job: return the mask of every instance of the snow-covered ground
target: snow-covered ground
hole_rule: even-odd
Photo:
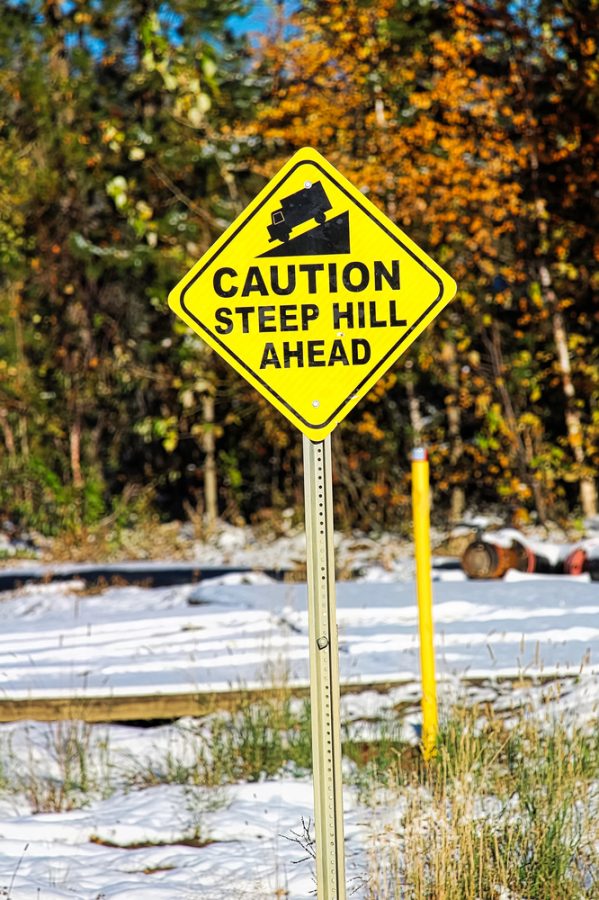
[[[288,777],[214,790],[166,783],[133,788],[122,775],[129,764],[185,753],[184,729],[176,724],[147,729],[119,726],[92,726],[83,733],[92,768],[107,767],[106,784],[112,781],[114,793],[107,797],[91,790],[84,808],[58,813],[33,813],[34,804],[26,792],[0,791],[0,895],[19,900],[138,898],[226,900],[233,898],[306,898],[314,891],[313,863],[296,838],[312,814],[311,784],[308,779]],[[308,681],[307,597],[304,585],[271,583],[264,576],[252,575],[249,584],[236,577],[199,585],[157,589],[111,588],[101,593],[85,592],[77,583],[28,586],[0,598],[0,699],[219,690],[271,684],[274,677],[296,685]],[[599,585],[585,578],[510,576],[502,582],[467,582],[450,573],[434,586],[436,634],[441,710],[454,699],[464,678],[476,683],[479,698],[492,697],[507,706],[527,688],[506,688],[503,677],[551,675],[566,679],[559,707],[577,716],[594,717],[599,699]],[[346,683],[399,682],[392,692],[383,696],[371,690],[344,698],[344,717],[368,720],[404,700],[417,699],[418,652],[415,589],[411,582],[375,580],[338,583],[337,592],[341,679]],[[0,725],[0,785],[31,771],[58,772],[67,727],[35,722]],[[360,898],[370,814],[347,789],[345,799],[348,879]],[[406,736],[418,734],[418,712],[412,712],[405,723]]]
[[[264,576],[254,575],[246,585],[236,576],[194,586],[152,589],[135,587],[113,588],[98,594],[85,594],[72,583],[32,586],[7,594],[0,604],[0,699],[212,691],[265,686],[277,673],[292,685],[308,683],[308,633],[306,585],[272,583]],[[599,585],[581,578],[544,578],[511,574],[504,582],[441,581],[435,584],[435,619],[439,678],[566,674],[599,671]],[[337,588],[341,680],[353,684],[393,681],[413,682],[418,674],[417,614],[414,584],[407,582],[340,582]]]
[[[184,786],[164,785],[118,794],[77,811],[36,815],[18,814],[4,803],[0,810],[0,897],[16,871],[14,885],[9,895],[13,900],[61,898],[88,900],[103,898],[174,900],[178,898],[201,898],[205,900],[244,900],[281,897],[308,898],[314,889],[313,866],[302,847],[294,841],[294,833],[301,835],[302,819],[312,816],[311,788],[303,779],[284,779],[229,787],[215,810],[211,789],[194,789],[194,795]],[[346,834],[358,852],[359,810],[352,811],[348,795]],[[198,828],[207,844],[185,845]],[[356,859],[350,866],[350,875],[359,868]]]

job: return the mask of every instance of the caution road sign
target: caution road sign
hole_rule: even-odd
[[[311,440],[323,440],[450,301],[457,290],[452,278],[316,151],[305,147],[290,160],[172,291],[168,301],[175,312]]]

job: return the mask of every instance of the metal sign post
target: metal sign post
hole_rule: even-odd
[[[304,435],[303,444],[308,597],[313,776],[315,808],[317,882],[319,900],[346,900],[341,755],[338,653],[335,596],[335,565],[334,561],[332,471],[330,437],[314,443]]]

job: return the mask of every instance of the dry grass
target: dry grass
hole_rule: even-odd
[[[181,536],[181,522],[161,523],[156,520],[134,528],[118,528],[110,519],[89,528],[82,526],[75,530],[65,532],[53,539],[44,557],[45,561],[77,563],[106,563],[127,560],[177,559],[182,560],[188,559],[194,542]]]
[[[599,896],[599,737],[596,730],[588,731],[556,721],[542,723],[525,714],[510,729],[494,718],[482,720],[470,709],[451,718],[440,737],[436,758],[428,765],[399,753],[373,787],[371,802],[377,814],[370,844],[370,876],[367,896],[372,900],[527,900],[574,900]]]
[[[366,900],[579,900],[599,897],[599,729],[535,714],[524,708],[508,724],[488,710],[457,710],[445,721],[434,758],[428,765],[415,747],[402,742],[399,720],[379,723],[377,740],[344,741],[347,770],[352,770],[360,801],[371,810],[368,843],[369,871],[361,895]],[[191,825],[188,838],[206,843],[206,813],[227,802],[227,787],[240,781],[255,781],[294,773],[305,777],[310,765],[310,720],[308,703],[293,703],[285,687],[269,701],[254,702],[229,715],[215,714],[200,721],[182,721],[180,739],[168,751],[152,754],[150,761],[114,759],[107,741],[102,742],[93,729],[81,723],[56,723],[30,749],[30,759],[19,764],[10,747],[0,749],[0,792],[21,792],[35,811],[70,810],[119,787],[131,790],[165,782],[183,785]],[[309,828],[297,837],[301,848],[310,848]]]

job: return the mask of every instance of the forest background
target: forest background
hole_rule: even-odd
[[[6,0],[0,1],[0,516],[47,534],[87,528],[108,519],[128,525],[145,518],[274,522],[285,508],[303,509],[300,434],[169,312],[166,294],[296,149],[313,145],[454,276],[459,286],[457,298],[333,435],[337,523],[343,527],[402,529],[409,500],[409,452],[420,443],[429,447],[436,514],[458,522],[466,509],[501,507],[506,520],[560,521],[596,515],[599,454],[599,308],[594,298],[596,241],[598,61],[596,39],[598,0],[357,0],[259,4],[263,33],[248,33],[235,16],[251,13],[252,4],[228,0]]]

